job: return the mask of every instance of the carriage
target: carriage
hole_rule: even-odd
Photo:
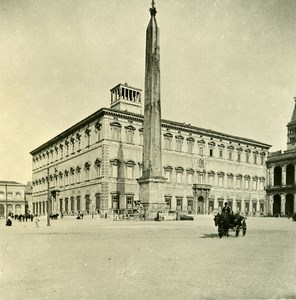
[[[231,214],[221,213],[223,214],[218,213],[214,218],[215,226],[219,227],[218,228],[218,234],[221,239],[224,236],[229,236],[229,229],[230,229],[236,232],[235,233],[236,237],[238,237],[240,231],[242,230],[242,235],[245,236],[247,228],[246,221],[246,217],[244,217],[239,214]]]

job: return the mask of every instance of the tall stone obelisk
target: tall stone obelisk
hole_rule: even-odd
[[[140,200],[144,207],[146,214],[150,219],[158,212],[156,211],[165,209],[164,190],[164,185],[166,178],[162,177],[162,162],[161,131],[161,110],[160,87],[160,60],[159,37],[159,28],[158,28],[155,15],[157,14],[154,1],[152,1],[152,6],[150,9],[151,18],[146,31],[146,51],[145,74],[145,88],[144,113],[143,168],[142,177],[137,180],[140,186]]]

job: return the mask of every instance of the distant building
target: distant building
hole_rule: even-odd
[[[295,175],[296,155],[296,102],[295,105],[291,120],[287,125],[287,150],[274,152],[269,154],[267,161],[268,178],[267,191],[266,189],[268,200],[268,214],[279,216],[282,215],[291,215],[296,212],[296,179]]]
[[[96,212],[102,215],[133,210],[134,201],[139,200],[139,185],[136,179],[142,176],[143,121],[141,95],[141,90],[125,84],[119,84],[111,90],[111,108],[103,108],[69,128],[31,152],[33,163],[33,212],[43,214],[47,213],[47,198],[52,197],[52,211],[70,213],[81,211],[88,213]],[[266,158],[270,145],[250,139],[226,134],[194,126],[189,124],[166,120],[161,121],[162,134],[163,176],[167,178],[164,197],[168,209],[194,214],[203,214],[222,208],[223,202],[228,201],[233,210],[249,215],[261,215],[266,213]]]
[[[24,214],[25,212],[25,188],[26,186],[20,183],[13,181],[0,181],[0,218],[2,218],[6,216],[6,204],[7,206],[7,211],[8,213],[17,214]]]

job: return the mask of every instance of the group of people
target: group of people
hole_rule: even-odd
[[[39,228],[39,222],[40,220],[37,214],[34,217],[31,213],[30,215],[28,214],[25,219],[26,219],[26,222],[29,218],[30,219],[32,223],[34,220],[34,222],[37,228],[38,226]],[[9,215],[6,222],[6,226],[12,226],[13,215]],[[15,217],[15,221],[17,218],[21,223],[22,216],[25,216],[25,215],[17,215],[19,216]],[[23,220],[24,222],[24,219]]]

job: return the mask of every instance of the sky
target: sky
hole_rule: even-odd
[[[0,165],[1,171],[0,180],[11,180],[26,184],[32,177],[32,159],[30,152],[71,126],[103,107],[110,107],[110,89],[120,83],[144,89],[145,55],[145,33],[150,17],[149,10],[152,0],[0,0]],[[191,124],[200,127],[252,139],[272,145],[271,151],[286,150],[286,125],[291,120],[296,94],[296,52],[295,31],[296,0],[156,0],[157,20],[160,32],[162,118]]]

